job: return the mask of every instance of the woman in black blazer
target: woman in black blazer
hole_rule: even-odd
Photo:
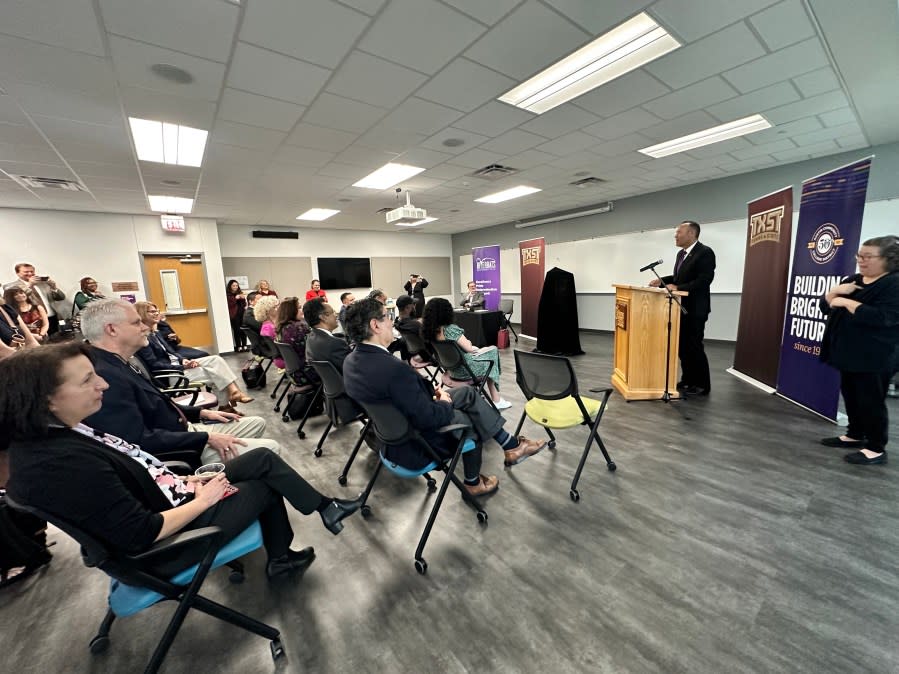
[[[899,239],[895,235],[866,240],[856,256],[860,273],[848,277],[828,291],[820,302],[820,308],[828,318],[822,341],[821,360],[838,369],[841,375],[841,388],[849,423],[846,434],[820,440],[823,445],[858,449],[844,457],[847,462],[864,465],[886,463],[886,451],[888,419],[885,399],[890,380],[899,367]]]

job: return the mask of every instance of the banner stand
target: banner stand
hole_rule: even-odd
[[[759,389],[768,394],[772,394],[776,393],[776,389],[763,383],[744,373],[739,371],[732,367],[726,369],[726,372],[751,385]]]

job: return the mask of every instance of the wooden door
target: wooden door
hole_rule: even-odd
[[[184,345],[194,346],[209,351],[214,343],[209,307],[205,271],[200,257],[194,254],[190,262],[177,255],[143,255],[143,262],[148,298],[166,315],[166,319],[181,339]]]

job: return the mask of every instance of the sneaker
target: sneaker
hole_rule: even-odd
[[[500,410],[506,409],[511,407],[512,403],[502,398],[500,400],[494,403],[497,409]]]
[[[519,444],[517,447],[504,451],[505,458],[504,462],[506,466],[511,466],[519,463],[539,452],[546,447],[546,441],[530,440],[522,436],[518,437]]]
[[[469,495],[474,496],[483,496],[495,492],[498,488],[498,478],[495,476],[487,476],[480,474],[478,483],[474,485],[464,484],[464,486]]]

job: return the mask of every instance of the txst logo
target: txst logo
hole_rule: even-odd
[[[521,248],[521,260],[523,266],[540,263],[540,251],[541,249],[538,245],[533,247],[525,248]]]
[[[816,229],[811,240],[807,243],[807,247],[814,262],[818,264],[825,264],[831,261],[835,256],[838,250],[844,243],[843,239],[837,226],[831,223],[825,223]]]
[[[478,271],[489,270],[497,270],[497,264],[495,258],[478,258],[476,261],[476,268]]]
[[[750,247],[762,242],[767,241],[780,242],[781,225],[784,214],[785,206],[778,206],[778,207],[759,213],[751,215],[749,223],[750,237]]]

